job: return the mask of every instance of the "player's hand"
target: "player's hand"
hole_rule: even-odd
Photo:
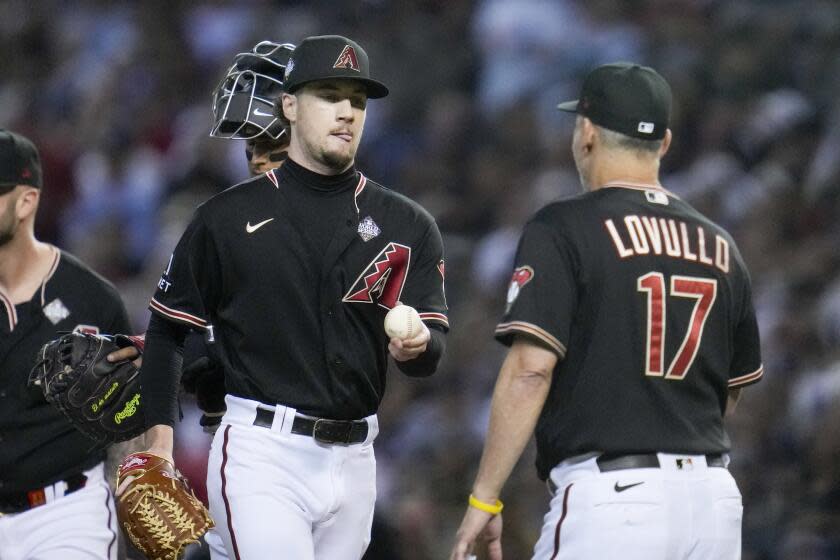
[[[168,461],[172,465],[174,466],[174,461],[171,450],[168,450],[164,447],[152,447],[142,452],[158,456]],[[139,473],[136,475],[129,475],[124,478],[115,491],[115,496],[120,497],[125,490],[135,478],[141,475]]]
[[[138,349],[132,346],[129,346],[108,354],[107,359],[110,362],[114,363],[123,361],[132,360],[135,366],[139,368],[142,363],[142,358]]]
[[[475,544],[486,543],[489,560],[502,560],[502,553],[501,538],[503,525],[502,514],[492,515],[469,506],[461,524],[456,534],[456,541],[450,556],[450,560],[469,560],[474,557]]]
[[[410,339],[391,338],[389,344],[388,348],[391,355],[396,361],[405,362],[416,358],[421,354],[426,351],[427,345],[431,337],[428,327],[421,321],[422,331],[417,335]]]
[[[163,458],[174,466],[173,452],[174,444],[174,432],[173,428],[167,425],[154,425],[145,432],[144,441],[148,448],[144,452]],[[130,483],[137,476],[127,475],[116,489],[115,494],[118,498],[122,494]]]
[[[145,334],[132,336],[124,335],[117,335],[114,337],[119,345],[123,347],[111,353],[106,357],[109,362],[113,363],[130,360],[133,361],[134,366],[139,369],[142,364],[142,357],[140,348],[144,347],[145,341]]]

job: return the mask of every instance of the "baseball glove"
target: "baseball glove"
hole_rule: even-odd
[[[109,353],[130,344],[142,349],[139,342],[133,338],[120,335],[114,337],[75,332],[67,333],[43,346],[29,378],[30,386],[40,387],[46,399],[63,413],[77,429],[100,445],[105,445],[132,439],[145,431],[145,420],[140,405],[140,383],[139,370],[129,361],[110,363],[106,358]]]
[[[128,455],[119,466],[117,484],[119,489],[128,477],[134,477],[117,497],[117,515],[121,527],[134,546],[148,558],[158,560],[178,560],[188,544],[195,542],[214,524],[206,508],[196,497],[185,480],[169,461],[153,454],[141,452]]]

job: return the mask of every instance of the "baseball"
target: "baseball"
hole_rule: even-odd
[[[419,334],[422,330],[421,319],[417,311],[412,307],[405,305],[397,305],[390,310],[387,314],[384,321],[384,328],[386,333],[390,338],[409,339],[413,338]]]

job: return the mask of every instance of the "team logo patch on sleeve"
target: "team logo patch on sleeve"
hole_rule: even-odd
[[[506,312],[508,312],[518,296],[522,288],[533,279],[535,273],[532,267],[525,265],[515,269],[507,292],[506,303]]]

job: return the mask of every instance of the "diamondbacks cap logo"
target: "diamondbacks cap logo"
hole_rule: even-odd
[[[345,46],[339,55],[335,63],[333,68],[340,68],[351,69],[360,72],[360,68],[358,62],[355,50],[351,45],[345,45]]]
[[[508,312],[524,286],[533,279],[535,273],[532,267],[526,265],[515,269],[507,292],[506,304],[506,312]]]

